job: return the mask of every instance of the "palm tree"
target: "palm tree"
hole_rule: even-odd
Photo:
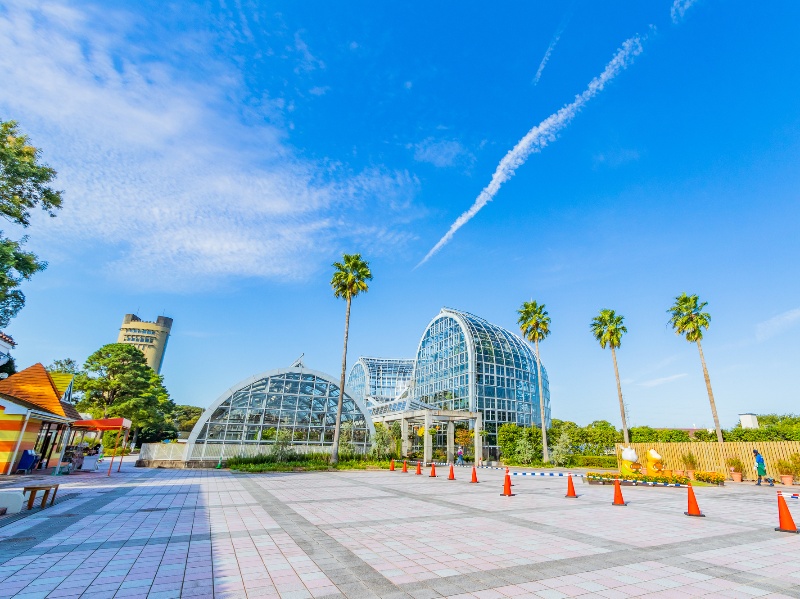
[[[697,294],[690,296],[683,293],[676,297],[673,305],[668,311],[671,315],[669,323],[678,335],[683,335],[687,341],[696,343],[699,351],[706,386],[716,431],[718,442],[722,445],[723,439],[709,376],[702,349],[701,342],[703,331],[710,326],[710,313],[701,311],[707,306],[707,302],[700,302]]]
[[[346,315],[344,335],[344,343],[338,401],[331,458],[331,464],[336,465],[338,461],[338,449],[341,425],[341,418],[345,385],[346,362],[351,304],[352,299],[361,293],[368,291],[367,281],[371,281],[373,277],[369,268],[369,264],[362,259],[360,254],[344,254],[342,262],[336,262],[332,265],[335,270],[331,282],[335,298],[344,298],[346,302]]]
[[[543,462],[549,462],[549,453],[547,441],[547,436],[541,365],[539,350],[539,341],[545,339],[550,333],[550,319],[544,305],[532,300],[522,304],[521,308],[517,311],[519,315],[518,324],[524,337],[535,344],[535,352],[537,364],[537,373],[541,420],[541,426],[543,449]]]
[[[627,329],[624,325],[624,316],[616,314],[614,310],[608,309],[602,309],[599,313],[592,321],[590,325],[593,335],[603,349],[610,347],[612,356],[619,400],[623,434],[625,444],[629,445],[629,436],[617,362],[615,349],[620,347],[622,335],[627,334]]]

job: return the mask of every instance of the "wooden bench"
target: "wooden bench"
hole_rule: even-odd
[[[29,493],[27,506],[28,510],[32,509],[38,491],[44,491],[40,507],[45,509],[47,500],[51,490],[53,491],[52,497],[50,503],[50,507],[54,503],[59,486],[59,484],[51,484],[47,485],[27,486],[23,488],[23,495]]]

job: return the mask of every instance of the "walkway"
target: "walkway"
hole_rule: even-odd
[[[438,479],[386,471],[244,475],[226,471],[133,469],[127,461],[121,474],[108,478],[102,473],[64,477],[56,506],[21,517],[0,517],[0,597],[38,598],[53,597],[281,597],[292,599],[316,597],[387,598],[476,597],[480,599],[588,597],[800,597],[800,535],[778,533],[775,489],[746,486],[695,489],[706,518],[685,518],[686,489],[623,487],[627,507],[611,507],[613,488],[576,483],[579,499],[564,499],[565,479],[513,477],[515,497],[501,497],[502,472],[480,469],[480,485],[468,484],[468,469],[456,469],[458,481],[448,481],[443,468]],[[788,500],[796,521],[800,521],[800,503]],[[3,479],[3,487],[21,479]]]

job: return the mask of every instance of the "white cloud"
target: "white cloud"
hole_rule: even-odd
[[[298,159],[286,143],[284,129],[262,123],[264,114],[291,110],[277,99],[266,99],[250,125],[238,114],[244,86],[237,71],[204,55],[195,66],[203,71],[192,75],[152,56],[169,56],[169,49],[134,46],[128,28],[148,26],[129,16],[103,12],[104,28],[97,27],[93,16],[55,3],[17,3],[0,12],[0,117],[19,119],[21,126],[45,152],[46,160],[59,171],[58,186],[66,191],[65,206],[58,217],[31,229],[37,246],[65,252],[90,245],[102,248],[97,254],[98,267],[133,284],[158,289],[182,289],[215,284],[228,277],[304,277],[330,261],[330,253],[361,242],[348,221],[379,228],[383,242],[375,251],[388,251],[409,237],[401,227],[419,212],[412,203],[419,182],[410,174],[378,168],[355,174],[344,165],[315,163]],[[294,41],[316,68],[324,64],[310,54],[298,34]],[[115,256],[111,264],[102,257]]]
[[[451,240],[454,234],[477,214],[488,202],[492,200],[504,183],[514,176],[516,169],[522,165],[532,153],[539,152],[550,143],[556,140],[558,134],[571,122],[585,104],[599,93],[643,51],[642,43],[646,38],[637,35],[625,41],[599,76],[595,77],[581,94],[577,95],[574,101],[559,110],[531,129],[500,162],[490,182],[481,192],[470,208],[459,216],[447,232],[426,255],[418,266],[426,262]]]
[[[658,378],[638,383],[639,386],[649,388],[660,386],[688,376],[688,373],[682,373],[664,377]]]
[[[678,24],[684,17],[689,8],[697,1],[695,0],[674,0],[670,10],[670,15],[673,23]]]
[[[612,168],[616,168],[625,164],[639,160],[640,154],[638,150],[634,149],[627,149],[622,148],[618,149],[613,149],[607,152],[596,154],[593,158],[594,167],[607,166]]]
[[[759,343],[777,335],[781,334],[800,323],[800,308],[796,308],[784,312],[773,317],[756,325],[756,338]]]
[[[415,150],[414,155],[414,159],[419,162],[425,162],[441,168],[454,166],[458,164],[462,164],[474,162],[474,156],[457,140],[437,140],[431,136],[421,142],[412,146]]]
[[[309,93],[316,96],[321,96],[326,94],[330,90],[330,86],[315,86],[309,89]]]
[[[540,79],[553,51],[565,29],[572,15],[571,9],[564,18],[562,22],[553,36],[543,57],[538,68],[533,81],[534,86],[537,85]]]

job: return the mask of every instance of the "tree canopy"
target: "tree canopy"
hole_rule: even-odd
[[[30,226],[31,210],[38,206],[53,218],[62,204],[61,192],[53,189],[48,185],[55,179],[56,171],[47,165],[40,163],[41,151],[30,144],[29,138],[20,132],[16,121],[0,121],[0,215],[11,223],[24,227]],[[19,287],[22,282],[28,280],[36,273],[46,268],[47,263],[39,260],[36,255],[23,249],[28,237],[23,237],[18,241],[5,237],[0,230],[0,327],[4,327],[24,307],[25,297]]]
[[[620,348],[622,336],[627,333],[627,328],[623,325],[624,317],[621,315],[617,315],[615,311],[611,309],[601,309],[598,315],[592,321],[590,325],[592,333],[595,338],[604,350],[607,346],[614,348]]]
[[[690,342],[697,342],[703,338],[703,331],[709,327],[711,318],[710,314],[702,311],[708,303],[699,301],[699,296],[696,294],[689,296],[685,292],[675,298],[675,302],[668,311],[670,315],[669,323],[678,335],[682,335]]]
[[[351,299],[363,292],[368,291],[368,281],[373,279],[368,263],[361,258],[361,254],[344,254],[342,262],[335,262],[333,266],[335,270],[331,282],[335,298]]]
[[[45,368],[49,372],[75,374],[80,373],[80,366],[73,358],[66,358],[62,359],[57,359]]]
[[[531,342],[537,342],[542,340],[549,336],[551,320],[545,308],[545,304],[539,304],[535,301],[523,302],[521,307],[517,312],[519,316],[518,321],[521,331],[526,339]]]
[[[135,347],[127,344],[114,343],[103,346],[87,358],[82,372],[76,375],[75,388],[84,394],[78,405],[79,409],[90,412],[96,417],[124,417],[130,419],[135,428],[163,425],[167,414],[171,413],[173,405],[163,384],[163,378],[148,366],[143,353]]]

